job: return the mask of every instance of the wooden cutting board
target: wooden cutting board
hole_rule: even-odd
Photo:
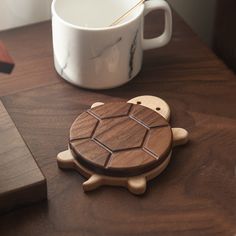
[[[20,205],[23,205],[46,199],[47,193],[46,180],[26,145],[15,126],[12,120],[6,110],[1,101],[0,102],[0,212],[6,211]]]

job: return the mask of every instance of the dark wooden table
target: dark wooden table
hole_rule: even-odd
[[[53,64],[50,22],[42,23],[0,33],[0,38],[6,44],[16,63],[15,71],[10,76],[0,75],[0,95],[2,101],[46,177],[48,185],[48,201],[15,210],[2,216],[0,220],[0,236],[15,235],[42,235],[46,236],[75,235],[182,235],[236,235],[236,77],[199,39],[175,13],[173,38],[170,44],[163,48],[145,52],[143,70],[133,81],[119,88],[105,91],[93,91],[76,88],[59,78],[54,69]],[[97,191],[85,194],[82,190],[83,177],[74,172],[66,172],[57,168],[56,155],[67,147],[69,127],[76,116],[97,101],[105,102],[129,99],[144,94],[159,96],[168,102],[172,111],[171,126],[180,126],[189,130],[191,140],[188,146],[175,149],[171,163],[163,174],[149,183],[147,194],[140,197],[134,196],[122,188],[103,187]],[[146,36],[156,35],[156,15],[150,15],[147,20]]]

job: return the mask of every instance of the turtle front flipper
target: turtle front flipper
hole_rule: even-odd
[[[136,177],[130,177],[127,182],[127,188],[128,188],[131,193],[132,191],[132,193],[137,195],[142,194],[146,191],[146,187],[147,183],[145,182],[147,182],[145,177],[143,176],[138,176]]]
[[[60,168],[65,169],[69,169],[74,168],[74,159],[70,151],[71,150],[65,150],[67,151],[60,152],[57,156],[57,163]]]
[[[182,128],[172,128],[173,138],[173,146],[183,145],[187,143],[189,139],[189,136],[188,131]]]

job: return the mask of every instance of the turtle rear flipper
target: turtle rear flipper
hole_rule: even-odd
[[[98,188],[102,185],[102,179],[100,175],[94,174],[88,179],[88,180],[83,183],[83,190],[86,191],[91,191]]]

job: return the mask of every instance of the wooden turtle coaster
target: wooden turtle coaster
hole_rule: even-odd
[[[160,98],[149,96],[141,96],[133,99],[127,102],[109,103],[105,104],[101,103],[94,103],[91,108],[77,117],[70,128],[69,150],[59,153],[57,159],[59,168],[68,168],[75,169],[88,179],[83,185],[84,191],[89,191],[97,188],[103,185],[122,186],[128,188],[130,192],[137,194],[141,194],[145,192],[146,188],[146,182],[160,174],[166,167],[169,163],[173,146],[186,143],[188,139],[188,132],[180,128],[171,128],[168,122],[170,115],[170,110],[168,105]]]

